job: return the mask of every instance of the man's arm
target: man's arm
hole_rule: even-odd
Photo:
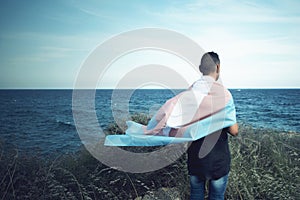
[[[233,136],[237,136],[238,134],[238,125],[236,122],[235,124],[229,127],[228,129],[228,133],[229,133]]]

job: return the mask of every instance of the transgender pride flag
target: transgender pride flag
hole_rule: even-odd
[[[234,103],[231,94],[225,87],[208,76],[204,76],[194,83],[191,87],[165,102],[165,103],[150,120],[147,126],[131,121],[126,122],[128,127],[124,135],[107,135],[104,144],[108,146],[154,146],[193,141],[206,136],[214,132],[230,126],[236,123],[236,113]]]

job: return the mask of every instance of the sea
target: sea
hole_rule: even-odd
[[[72,90],[0,90],[0,145],[12,146],[21,152],[45,155],[74,152],[81,148],[82,144],[79,138],[74,121],[72,109]],[[237,122],[249,125],[258,129],[263,128],[272,129],[278,131],[284,131],[300,133],[300,89],[230,89],[234,99],[237,113]],[[104,130],[112,123],[114,123],[116,117],[124,117],[138,113],[151,114],[168,99],[182,90],[152,89],[144,89],[132,91],[129,96],[122,96],[122,89],[118,92],[107,89],[105,90],[96,90],[94,101],[96,115],[100,128]]]

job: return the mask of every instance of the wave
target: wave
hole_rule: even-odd
[[[64,127],[65,128],[66,127],[75,128],[75,126],[74,122],[70,121],[58,120],[57,118],[56,122],[58,129],[60,127]]]

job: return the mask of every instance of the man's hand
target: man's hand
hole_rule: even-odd
[[[233,136],[237,136],[238,134],[238,125],[236,122],[235,124],[231,126],[228,128],[228,132]]]

